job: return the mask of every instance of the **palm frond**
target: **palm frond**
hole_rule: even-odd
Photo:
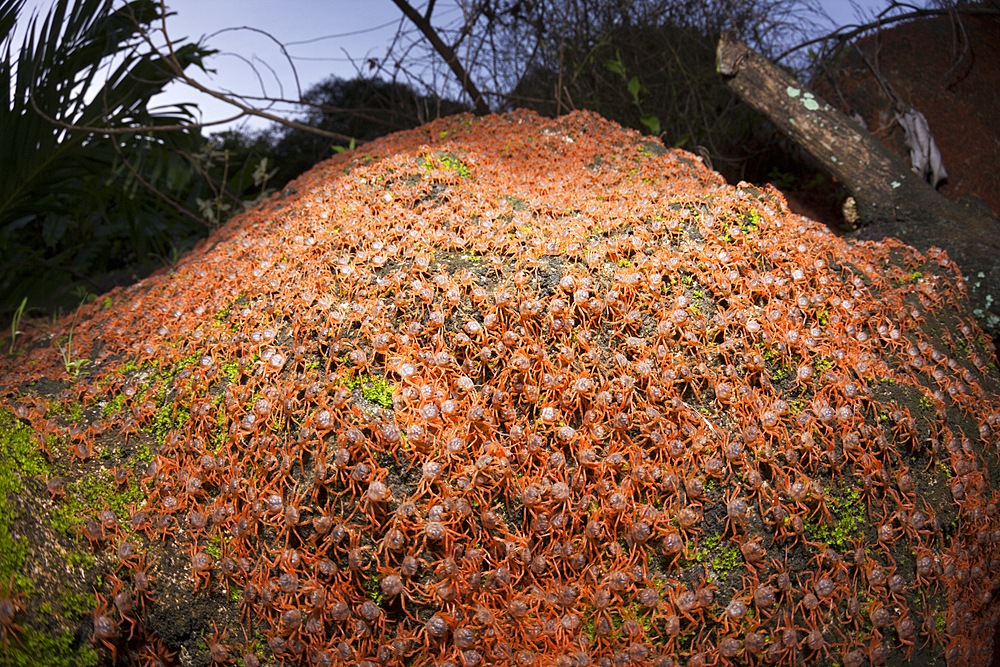
[[[130,224],[161,208],[151,197],[137,197],[134,170],[123,169],[123,161],[142,161],[141,168],[162,175],[168,167],[171,150],[195,152],[204,140],[197,132],[179,132],[165,137],[106,135],[99,132],[74,130],[69,125],[115,129],[132,126],[174,125],[193,122],[195,114],[185,105],[155,113],[147,109],[148,102],[189,65],[203,67],[202,60],[212,52],[195,43],[174,47],[175,61],[167,62],[144,41],[148,27],[162,18],[160,4],[154,0],[58,0],[44,18],[32,15],[19,50],[11,44],[13,28],[25,0],[0,0],[0,84],[10,105],[0,107],[0,213],[0,292],[13,294],[16,280],[25,280],[27,257],[37,266],[63,266],[70,272],[81,269],[94,252],[87,239],[99,232],[106,238],[127,209],[132,216]],[[132,240],[143,237],[133,229],[123,231]],[[153,143],[170,150],[145,150]]]

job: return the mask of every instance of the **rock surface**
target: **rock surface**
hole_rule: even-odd
[[[583,112],[552,121],[524,112],[482,118],[454,117],[389,137],[322,163],[269,201],[228,224],[171,268],[54,322],[33,322],[0,367],[3,413],[0,544],[1,612],[9,664],[163,663],[424,664],[833,664],[988,665],[1000,575],[1000,406],[994,350],[971,320],[959,273],[943,253],[920,254],[898,243],[849,243],[789,211],[777,191],[730,186],[695,159]]]

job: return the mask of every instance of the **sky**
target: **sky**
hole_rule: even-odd
[[[167,31],[173,41],[201,41],[220,52],[205,63],[215,73],[205,74],[189,68],[188,73],[205,85],[219,91],[231,91],[244,95],[296,98],[310,87],[334,74],[348,79],[367,71],[366,62],[371,58],[383,60],[401,24],[402,14],[391,0],[167,0],[167,8],[175,14],[167,19]],[[163,95],[153,99],[153,104],[197,103],[205,123],[226,119],[239,113],[235,108],[181,84],[174,84]],[[816,0],[832,19],[831,31],[836,26],[859,22],[859,10],[868,13],[887,4],[887,0]],[[450,23],[460,15],[459,0],[438,1],[432,21],[436,24]],[[28,0],[22,18],[29,16],[32,9],[45,13],[51,5],[51,0]],[[270,122],[257,118],[246,121],[253,128],[264,128]],[[205,129],[206,133],[240,124],[228,123]],[[289,107],[276,108],[277,115],[295,115]],[[284,43],[287,57],[273,40]],[[403,30],[412,31],[412,25],[403,21]],[[413,4],[420,6],[426,4],[419,0]],[[289,63],[289,56],[295,67],[295,73]]]

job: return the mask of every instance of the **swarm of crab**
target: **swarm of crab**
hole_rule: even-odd
[[[482,118],[454,117],[380,140],[322,163],[264,204],[232,221],[167,270],[53,323],[35,322],[2,369],[2,401],[68,481],[113,468],[118,482],[142,490],[126,509],[95,505],[71,533],[76,547],[95,554],[94,608],[82,635],[106,660],[145,664],[462,665],[779,665],[988,664],[1000,582],[998,377],[993,346],[970,318],[961,273],[942,251],[923,255],[894,241],[854,245],[788,210],[779,192],[726,183],[694,158],[584,112],[552,120],[522,112]],[[1,610],[5,640],[13,642],[38,605],[9,586]],[[55,512],[69,492],[56,480],[34,482]],[[181,587],[191,608],[165,607]],[[182,630],[162,620],[168,613],[190,617]]]

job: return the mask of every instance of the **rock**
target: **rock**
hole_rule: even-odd
[[[36,641],[60,642],[71,662],[162,660],[200,666],[231,657],[308,664],[602,664],[627,660],[663,665],[763,660],[814,664],[988,664],[1000,574],[997,368],[993,349],[970,316],[962,278],[944,253],[921,254],[895,241],[853,244],[794,214],[775,190],[728,186],[697,159],[584,112],[551,121],[523,112],[482,118],[454,117],[382,139],[322,163],[270,200],[229,223],[173,266],[55,323],[31,322],[1,369],[4,427],[5,556],[7,661],[19,665]]]

